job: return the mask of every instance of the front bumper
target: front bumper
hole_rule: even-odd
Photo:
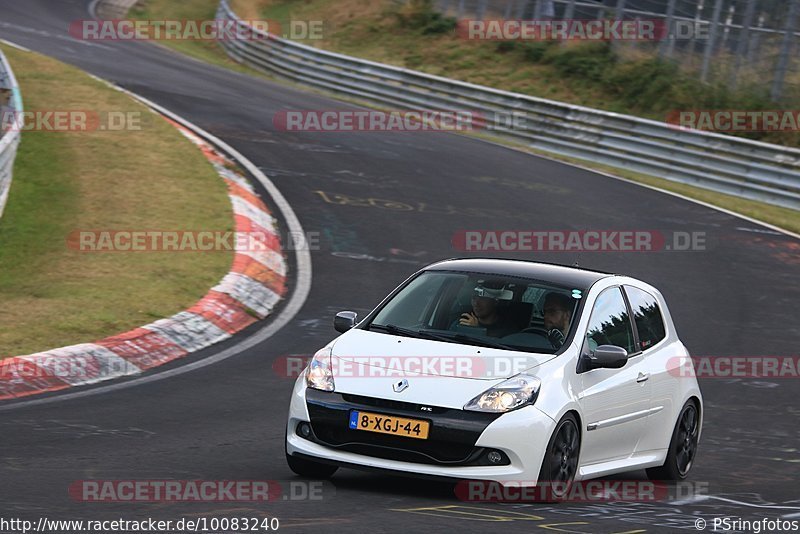
[[[290,454],[347,467],[384,470],[419,476],[444,477],[450,479],[488,480],[518,484],[533,485],[537,479],[547,444],[556,423],[533,405],[503,414],[485,414],[437,407],[431,403],[432,412],[414,411],[414,407],[393,401],[309,390],[301,376],[294,387],[287,426],[286,452]],[[424,441],[387,436],[349,429],[346,423],[351,409],[429,420],[432,424],[429,439]],[[483,465],[486,450],[497,450],[505,455],[505,465]],[[299,422],[311,422],[313,436],[305,439],[296,433]]]

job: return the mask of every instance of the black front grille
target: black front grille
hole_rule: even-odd
[[[476,447],[475,443],[483,431],[499,414],[480,413],[425,405],[432,411],[422,411],[422,405],[398,401],[326,392],[310,389],[306,389],[306,395],[313,433],[311,439],[323,445],[360,454],[389,459],[419,463],[447,465],[466,465],[475,463],[484,451],[481,447]],[[425,440],[350,429],[349,424],[351,410],[364,410],[383,414],[430,421],[429,437]]]
[[[343,400],[354,405],[364,406],[394,410],[410,411],[415,413],[424,415],[428,414],[439,414],[447,412],[450,409],[393,400],[367,397],[349,394],[342,394]]]

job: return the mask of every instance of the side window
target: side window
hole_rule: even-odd
[[[630,303],[641,345],[641,350],[645,350],[654,345],[666,337],[665,328],[662,315],[656,298],[652,295],[640,289],[626,285],[624,288]]]
[[[634,338],[626,305],[620,288],[609,288],[599,295],[591,314],[589,325],[586,336],[589,349],[593,350],[601,345],[614,345],[624,348],[630,353],[638,352],[635,348]]]

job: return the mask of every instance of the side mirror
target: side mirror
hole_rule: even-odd
[[[355,326],[357,318],[357,313],[352,311],[341,311],[336,314],[334,320],[334,326],[335,330],[341,333],[344,333],[351,329]]]
[[[627,362],[628,354],[625,348],[611,345],[600,345],[595,350],[585,357],[588,369],[603,368],[616,369],[624,367]]]

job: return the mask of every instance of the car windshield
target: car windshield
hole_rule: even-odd
[[[535,280],[494,274],[435,271],[427,271],[416,277],[383,306],[366,328],[373,331],[399,335],[512,350],[542,353],[554,353],[559,350],[568,336],[573,323],[577,302],[583,296],[584,288],[566,288]]]

